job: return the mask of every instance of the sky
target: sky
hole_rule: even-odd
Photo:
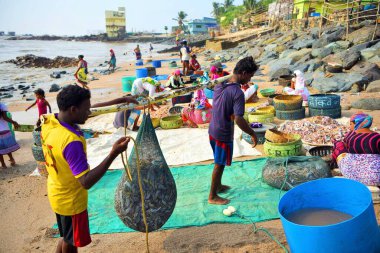
[[[105,32],[105,10],[117,10],[118,7],[126,7],[126,28],[127,32],[136,31],[161,32],[165,32],[164,26],[172,27],[177,22],[171,19],[177,17],[178,11],[185,11],[188,15],[187,20],[205,17],[211,17],[212,7],[212,2],[223,2],[216,0],[112,0],[0,0],[0,31],[14,31],[18,34],[48,35],[81,35],[96,34],[101,32]],[[243,0],[235,0],[233,3],[237,5],[242,4]]]

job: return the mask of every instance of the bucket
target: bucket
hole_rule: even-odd
[[[143,78],[148,76],[148,70],[145,68],[139,68],[141,69],[136,69],[136,78]]]
[[[125,92],[131,92],[132,86],[133,83],[136,78],[135,76],[125,76],[123,77],[122,78],[122,91]]]
[[[279,203],[278,209],[283,227],[291,252],[325,253],[348,252],[380,252],[380,233],[375,214],[372,200],[371,193],[365,185],[353,180],[341,178],[328,178],[313,181],[302,184],[288,191],[281,199]],[[300,225],[289,221],[286,217],[293,212],[305,208],[320,208],[334,210],[352,215],[354,217],[339,223],[322,226],[316,226]]]
[[[213,99],[213,97],[214,91],[210,89],[206,88],[204,88],[204,92],[207,98],[209,99]]]
[[[152,66],[156,68],[161,68],[161,61],[159,60],[154,60],[156,61],[152,61]]]
[[[143,60],[141,59],[137,60],[136,59],[135,65],[138,66],[143,66]]]

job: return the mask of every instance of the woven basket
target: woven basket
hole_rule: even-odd
[[[275,89],[269,88],[265,89],[260,90],[260,94],[264,97],[267,97],[271,95],[275,94]]]
[[[265,134],[265,138],[269,141],[273,143],[287,143],[295,141],[295,136],[291,134],[284,133],[274,129],[269,129],[271,130],[267,130]]]
[[[168,112],[170,116],[180,115],[181,114],[184,107],[180,106],[174,106],[170,108]]]
[[[305,118],[305,108],[303,107],[300,109],[283,111],[279,110],[276,110],[276,117],[281,120],[297,120]]]
[[[261,128],[252,128],[256,135],[257,139],[257,144],[263,144],[265,141],[265,134],[268,129],[272,129],[276,128],[276,125],[274,124],[263,124],[263,127]],[[253,144],[252,139],[251,141],[251,136],[243,132],[242,135],[242,137],[247,143],[252,144]]]
[[[297,135],[294,135],[295,141],[286,143],[273,143],[267,140],[265,141],[264,146],[264,153],[269,156],[272,157],[279,157],[296,156],[301,154],[302,150],[302,145],[301,136]]]
[[[248,116],[248,122],[250,123],[254,122],[265,123],[272,123],[274,120],[274,114],[272,113],[261,113],[255,112],[253,113],[249,113]]]
[[[274,104],[273,100],[275,97],[281,95],[279,94],[275,94],[268,96],[268,101],[269,105],[273,105]]]
[[[156,128],[160,126],[160,118],[151,118],[152,124],[154,128]]]
[[[41,162],[45,162],[45,159],[43,151],[41,146],[39,146],[33,145],[32,148],[32,153],[35,160]]]
[[[309,113],[310,117],[317,116],[327,116],[334,119],[341,118],[341,108],[339,105],[339,107],[331,109],[320,109],[310,108],[309,106]]]
[[[319,147],[315,147],[311,148],[308,152],[308,155],[322,157],[323,160],[327,162],[331,170],[337,167],[338,167],[335,161],[332,160],[331,155],[333,152],[333,147],[331,146],[317,146]]]
[[[302,96],[298,95],[278,95],[280,96],[276,96],[273,100],[274,102],[274,106],[276,110],[286,111],[293,110],[301,109],[303,101]]]
[[[183,125],[183,121],[181,117],[179,116],[169,116],[167,117],[161,118],[160,123],[161,128],[166,129],[174,129],[179,128]]]
[[[294,78],[290,75],[283,75],[279,77],[278,82],[280,86],[286,87],[290,86],[292,78]]]
[[[258,108],[256,111],[256,112],[261,113],[270,113],[275,114],[275,110],[273,106],[265,106],[267,107]]]
[[[48,176],[48,172],[46,167],[46,163],[44,162],[38,161],[36,162],[37,164],[37,169],[40,175],[43,176],[47,178]]]

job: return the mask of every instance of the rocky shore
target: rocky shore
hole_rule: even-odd
[[[77,65],[78,61],[78,59],[70,57],[68,57],[58,56],[53,59],[37,56],[31,54],[27,54],[27,55],[16,57],[16,59],[12,59],[4,62],[5,63],[11,63],[17,65],[18,67],[25,68],[45,68],[49,69],[54,68],[62,68],[73,67]]]

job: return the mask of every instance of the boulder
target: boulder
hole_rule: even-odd
[[[347,39],[351,42],[356,45],[371,41],[372,39],[373,34],[374,30],[374,27],[370,26],[365,26],[349,34]],[[377,31],[375,35],[375,39],[380,36],[380,31],[378,28]]]
[[[362,98],[352,103],[352,108],[368,110],[380,110],[380,98]]]
[[[67,71],[63,70],[65,71],[60,71],[60,74],[67,74]]]
[[[323,72],[321,73],[317,73],[317,75],[314,75],[313,87],[323,93],[330,92],[340,92],[349,91],[355,83],[361,85],[365,83],[368,83],[368,81],[362,74],[356,73],[334,73],[334,77],[328,78],[324,77],[324,73]]]
[[[49,90],[49,92],[57,92],[62,88],[60,86],[56,84],[52,84]]]
[[[256,47],[255,47],[253,48],[252,48],[247,51],[248,55],[254,57],[252,58],[256,59],[261,55],[262,51],[260,48]]]
[[[281,45],[277,46],[274,50],[275,52],[280,53],[281,53],[287,49],[288,48],[284,45]]]
[[[277,77],[274,77],[274,76],[278,70],[282,69],[283,68],[289,68],[289,66],[293,63],[292,60],[293,59],[286,58],[285,59],[273,60],[267,63],[268,67],[269,75],[271,78],[272,79]]]
[[[375,80],[377,81],[374,81],[368,84],[366,91],[369,92],[380,92],[380,80]]]
[[[322,48],[317,48],[312,50],[311,54],[314,58],[318,58],[320,59],[324,58],[332,53],[332,48],[326,47]]]
[[[302,49],[298,51],[293,52],[286,56],[287,59],[291,59],[292,64],[298,61],[307,54],[308,54],[313,50],[311,49],[305,48],[303,49]]]
[[[271,44],[267,45],[265,48],[264,46],[264,51],[274,51],[274,49],[279,45],[275,44]]]
[[[347,50],[341,56],[342,65],[345,70],[349,70],[350,69],[359,61],[361,56],[359,51]]]
[[[373,81],[378,80],[380,79],[380,69],[377,64],[365,62],[360,62],[353,67],[352,70],[353,71],[357,73],[361,74],[367,78],[369,82]]]
[[[61,77],[61,73],[59,72],[52,72],[54,73],[50,74],[50,77],[53,78],[57,79]]]
[[[313,72],[323,65],[323,61],[316,59],[312,59],[314,60],[309,61],[309,65],[310,63],[308,70],[306,71],[310,72]]]
[[[18,85],[17,89],[18,88],[20,90],[26,90],[30,88],[30,86],[28,85]]]
[[[299,50],[303,48],[311,48],[314,42],[314,39],[309,36],[310,37],[304,38],[300,38],[297,40],[295,42],[293,46],[294,49]]]
[[[281,68],[275,71],[271,74],[270,75],[271,81],[277,80],[280,76],[285,75],[290,75],[293,73],[287,68]]]
[[[49,69],[52,68],[60,68],[73,67],[77,66],[78,59],[74,58],[58,56],[53,59],[50,59],[45,57],[41,57],[30,54],[22,56],[21,56],[20,56],[15,59],[9,60],[5,62],[8,63],[12,63],[22,68],[36,68],[41,67]]]
[[[331,49],[333,53],[337,53],[342,51],[348,49],[350,45],[350,42],[346,41],[336,41],[338,42],[333,42],[329,44],[326,46],[324,47],[329,48]]]
[[[345,33],[345,28],[339,26],[337,27],[330,28],[326,30],[325,30],[320,39],[314,42],[312,46],[312,48],[318,48],[326,46],[332,42],[338,41],[342,39],[344,37]]]
[[[380,56],[376,56],[371,58],[368,60],[368,62],[378,64],[380,64]]]
[[[274,52],[265,52],[259,57],[258,62],[262,64],[266,64],[270,61],[277,58],[277,54]]]
[[[279,55],[279,59],[281,59],[285,58],[290,54],[297,51],[298,50],[292,49],[288,49],[284,51]]]
[[[367,48],[360,51],[360,53],[362,57],[362,59],[367,61],[372,58],[376,56],[380,56],[380,47],[379,49],[372,47],[368,48]]]
[[[311,35],[313,39],[317,39],[319,36],[320,29],[317,27],[313,27],[315,28],[311,28],[310,31],[310,35]]]

